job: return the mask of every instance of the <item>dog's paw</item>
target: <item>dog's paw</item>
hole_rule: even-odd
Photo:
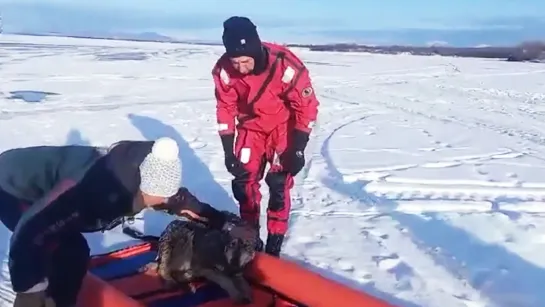
[[[155,262],[151,262],[139,268],[138,271],[139,273],[152,272],[156,272],[158,268],[158,264]]]

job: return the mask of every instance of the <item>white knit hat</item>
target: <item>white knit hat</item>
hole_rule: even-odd
[[[178,157],[179,151],[178,145],[173,139],[166,137],[156,139],[150,153],[144,159],[140,166],[140,175],[141,177],[140,190],[147,195],[163,197],[170,197],[177,193],[181,183],[181,162]]]

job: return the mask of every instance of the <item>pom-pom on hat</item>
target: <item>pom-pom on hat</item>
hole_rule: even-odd
[[[164,137],[155,141],[151,151],[145,158],[139,167],[141,179],[140,190],[144,193],[151,196],[166,197],[170,197],[177,193],[181,183],[181,177],[182,167],[181,162],[178,156],[179,152],[178,144],[172,138]]]

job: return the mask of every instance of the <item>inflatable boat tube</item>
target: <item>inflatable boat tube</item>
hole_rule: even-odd
[[[222,289],[211,283],[196,283],[196,293],[185,293],[180,290],[168,290],[163,287],[157,274],[147,271],[141,272],[140,268],[154,259],[156,255],[150,244],[144,243],[101,255],[94,256],[91,262],[90,272],[84,281],[84,285],[79,297],[78,307],[232,307],[236,306]],[[394,307],[385,302],[367,294],[348,287],[314,273],[290,261],[276,258],[260,253],[248,268],[247,274],[252,286],[254,303],[245,306],[253,307]]]

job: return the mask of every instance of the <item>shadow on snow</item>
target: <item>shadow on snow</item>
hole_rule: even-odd
[[[217,183],[213,175],[208,168],[197,155],[190,145],[180,133],[172,127],[154,118],[140,115],[130,114],[129,118],[132,123],[141,133],[147,140],[154,140],[160,137],[171,137],[180,145],[180,157],[182,164],[182,185],[187,188],[201,200],[208,203],[219,210],[225,210],[237,213],[238,207],[228,193],[221,185]],[[164,214],[149,210],[146,210],[144,214],[145,218],[145,233],[156,233],[164,228],[164,226],[172,219],[166,219]],[[153,229],[149,228],[153,224]]]

